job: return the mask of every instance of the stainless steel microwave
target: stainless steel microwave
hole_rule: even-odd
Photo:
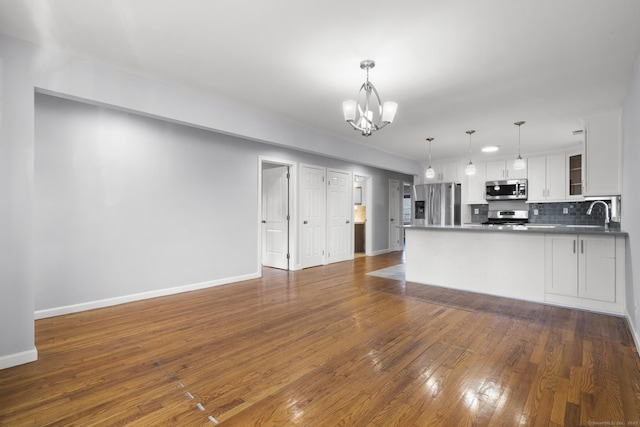
[[[486,192],[485,196],[487,201],[494,200],[527,200],[527,179],[523,179],[519,180],[488,181],[486,181]]]

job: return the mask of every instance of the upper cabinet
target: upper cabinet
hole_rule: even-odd
[[[585,153],[583,177],[584,177],[584,196],[612,196],[621,194],[621,118],[619,112],[586,118]]]
[[[582,153],[568,153],[566,156],[567,182],[566,193],[566,199],[583,199],[583,157]]]
[[[512,160],[504,160],[488,162],[486,164],[486,180],[489,181],[513,179],[527,179],[527,168],[517,170],[513,168],[515,159]]]
[[[528,202],[549,202],[564,201],[566,196],[566,171],[565,167],[566,161],[565,154],[554,155],[530,158],[528,160]]]
[[[465,181],[463,184],[463,189],[466,189],[466,204],[488,204],[485,198],[486,190],[486,163],[475,163],[476,169],[476,174],[472,175],[465,175]]]
[[[456,182],[461,182],[460,167],[458,163],[445,163],[443,164],[432,164],[432,168],[433,168],[435,172],[435,176],[429,179],[425,177],[426,167],[423,170],[423,182],[428,184],[429,183]]]

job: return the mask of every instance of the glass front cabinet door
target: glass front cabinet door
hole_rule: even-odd
[[[567,199],[583,199],[583,158],[582,153],[571,153],[567,155],[567,171],[568,175],[567,184]]]

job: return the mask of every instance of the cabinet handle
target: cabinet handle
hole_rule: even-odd
[[[576,240],[573,240],[573,253],[576,253]]]
[[[580,249],[582,254],[584,254],[584,240],[581,240],[580,245]]]

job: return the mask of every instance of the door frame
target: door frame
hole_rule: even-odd
[[[373,226],[374,222],[373,195],[373,176],[356,172],[353,172],[353,178],[355,183],[355,177],[357,176],[362,178],[361,182],[365,183],[364,190],[365,188],[364,200],[366,201],[365,205],[367,210],[366,212],[365,233],[365,256],[373,256]]]
[[[402,218],[403,220],[402,211],[403,189],[403,182],[397,179],[388,179],[388,204],[389,208],[388,221],[388,248],[389,252],[402,250],[403,245],[400,241],[392,243],[392,240],[397,230],[398,240],[401,240],[402,236],[402,229],[396,229],[397,225],[402,225]],[[394,210],[396,215],[395,222],[391,222],[392,215],[391,188],[392,183],[397,184],[397,192],[398,202]]]
[[[262,277],[262,251],[263,237],[262,214],[262,196],[263,186],[262,181],[263,163],[275,164],[289,167],[289,180],[288,190],[289,206],[288,208],[290,217],[288,231],[289,260],[288,267],[289,270],[294,270],[298,261],[296,256],[297,244],[297,228],[291,225],[297,223],[297,163],[289,160],[258,155],[258,178],[257,225],[258,245],[257,270]]]

